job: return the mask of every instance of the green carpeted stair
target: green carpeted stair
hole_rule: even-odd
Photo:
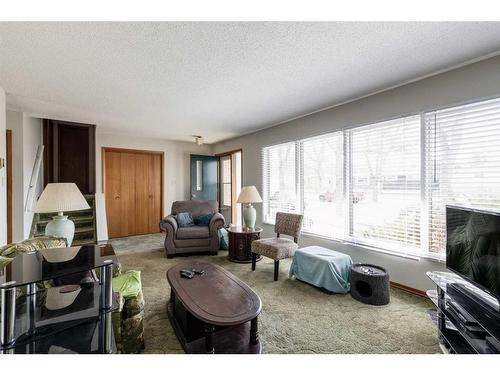
[[[77,246],[85,244],[93,244],[97,242],[96,228],[95,201],[95,195],[84,195],[91,209],[71,212],[67,213],[69,219],[73,221],[75,225],[75,236],[72,245]],[[30,238],[37,237],[45,235],[45,228],[48,222],[52,220],[52,217],[57,215],[57,213],[46,213],[40,214],[36,213],[33,218],[33,220],[30,234]]]

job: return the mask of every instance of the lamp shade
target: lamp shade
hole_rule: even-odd
[[[48,183],[37,202],[34,212],[39,213],[65,212],[89,209],[90,207],[75,183]]]
[[[240,193],[238,198],[237,203],[258,203],[262,202],[261,196],[259,194],[255,186],[247,186],[243,187]]]

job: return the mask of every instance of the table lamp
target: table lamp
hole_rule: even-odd
[[[34,213],[50,213],[57,212],[58,216],[53,216],[53,220],[48,223],[45,229],[45,234],[52,236],[63,237],[67,239],[68,246],[71,246],[75,231],[75,225],[68,217],[63,215],[64,212],[75,211],[91,208],[78,188],[75,183],[48,183],[37,202]]]
[[[244,226],[247,228],[253,229],[255,225],[256,217],[256,211],[252,204],[253,203],[258,203],[263,202],[255,186],[244,186],[241,191],[238,198],[237,203],[241,203],[244,204],[243,212],[243,216]]]

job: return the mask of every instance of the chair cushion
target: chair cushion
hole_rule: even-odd
[[[190,212],[181,212],[176,215],[176,219],[177,223],[180,228],[193,226],[194,224],[193,218]]]
[[[194,239],[209,238],[209,227],[207,226],[192,226],[190,227],[183,227],[178,229],[177,232],[177,239]]]
[[[223,250],[228,250],[229,248],[229,242],[228,233],[226,229],[225,228],[221,228],[218,232],[220,240],[220,249]]]
[[[288,258],[293,256],[294,253],[298,246],[296,243],[289,239],[281,238],[271,238],[267,239],[256,240],[252,242],[251,247],[252,252],[261,255],[268,257],[272,259],[277,260]]]
[[[208,226],[213,216],[213,214],[204,214],[206,215],[195,216],[194,219],[194,224],[197,225],[206,225]]]

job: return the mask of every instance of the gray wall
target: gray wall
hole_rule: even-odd
[[[215,144],[213,148],[215,153],[219,153],[234,149],[243,148],[243,185],[255,185],[262,192],[261,146],[284,142],[322,134],[343,128],[384,120],[400,116],[468,102],[490,97],[500,96],[500,56],[489,59],[361,99],[251,134]],[[421,290],[431,289],[432,285],[424,273],[430,270],[444,270],[444,265],[436,261],[425,259],[416,260],[372,251],[357,246],[347,245],[335,241],[322,239],[311,236],[303,236],[299,246],[318,245],[350,254],[354,261],[369,262],[385,266],[389,271],[393,281]],[[262,204],[257,204],[258,213],[257,220],[264,228],[264,236],[272,234],[273,227],[262,223]]]

